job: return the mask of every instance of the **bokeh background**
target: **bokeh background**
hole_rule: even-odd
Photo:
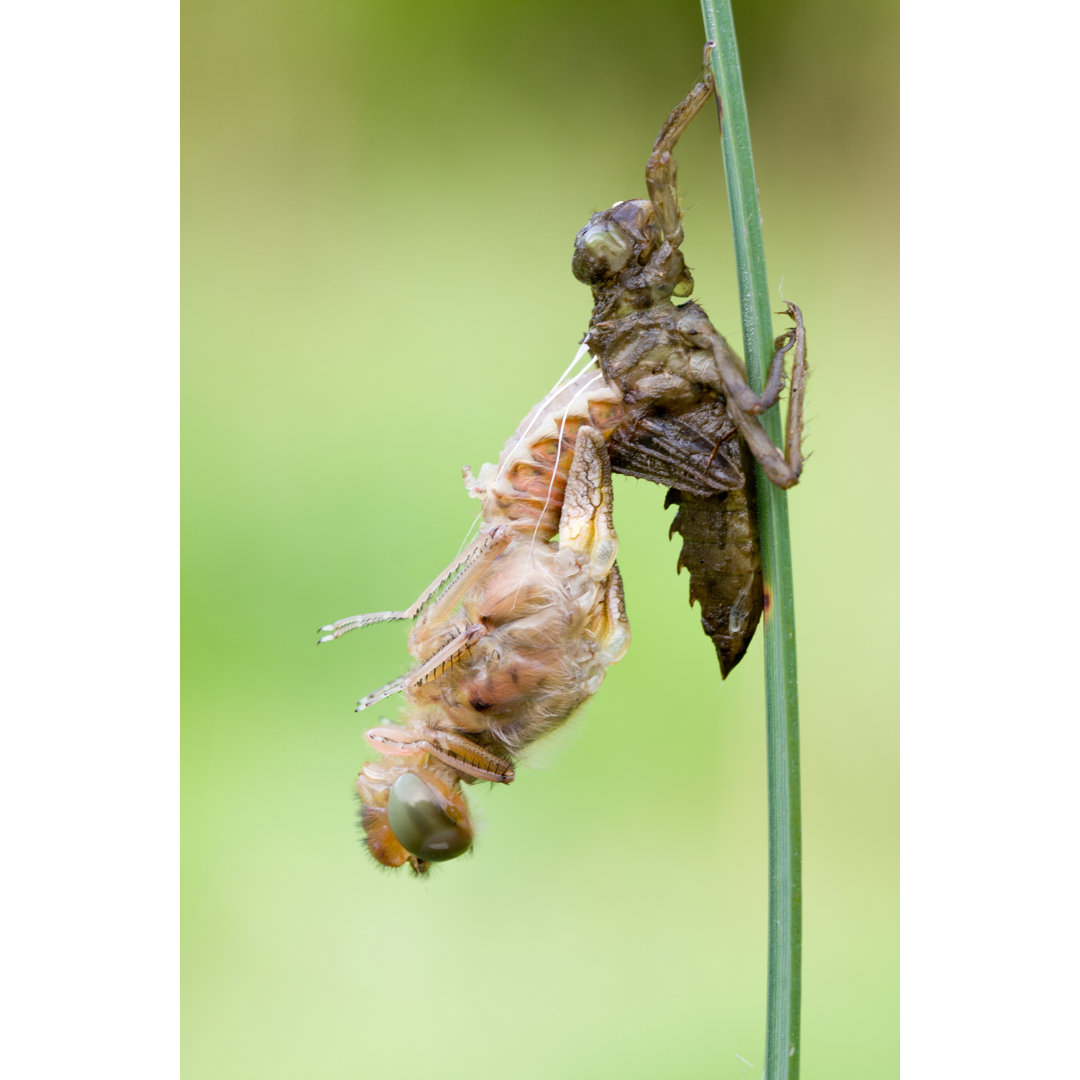
[[[379,626],[316,650],[314,627],[343,615],[407,604],[460,547],[478,507],[461,490],[460,466],[492,460],[521,417],[568,363],[586,326],[591,298],[568,270],[573,236],[592,211],[644,193],[643,166],[660,123],[698,75],[703,32],[696,3],[597,2],[406,4],[361,0],[186,0],[183,9],[183,1023],[185,1080],[462,1076],[680,1078],[759,1076],[764,1034],[767,877],[765,755],[760,639],[725,685],[679,578],[661,489],[618,477],[615,506],[634,645],[580,717],[535,753],[511,789],[471,792],[481,831],[473,854],[419,880],[375,868],[360,844],[351,782],[367,753],[354,701],[407,666],[404,627]],[[804,1078],[888,1077],[898,1074],[898,674],[897,8],[892,2],[736,3],[772,287],[804,307],[810,336],[809,449],[804,481],[791,495],[800,660],[805,850]],[[742,351],[717,127],[706,112],[679,145],[680,177],[697,298]]]

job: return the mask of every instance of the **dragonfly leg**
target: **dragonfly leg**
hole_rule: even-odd
[[[359,701],[356,711],[360,712],[396,693],[415,689],[440,676],[460,661],[480,639],[489,633],[488,627],[478,624],[465,627],[463,631],[452,638],[440,649],[418,666],[406,674],[367,695]]]
[[[440,590],[445,589],[432,606],[440,612],[439,618],[444,618],[446,612],[453,608],[474,579],[477,572],[487,566],[506,546],[512,537],[512,530],[503,526],[480,533],[462,552],[424,591],[410,607],[402,611],[381,612],[347,617],[319,628],[319,644],[334,640],[353,630],[383,622],[414,619]]]
[[[511,783],[515,775],[513,767],[510,762],[487,750],[467,737],[455,732],[422,725],[408,728],[392,727],[379,727],[369,730],[365,737],[373,747],[388,756],[405,756],[424,753],[450,766],[462,775],[497,783]]]
[[[744,364],[705,318],[695,320],[692,325],[684,325],[683,330],[694,343],[711,350],[717,368],[713,377],[726,398],[727,410],[753,455],[774,484],[787,489],[797,483],[803,464],[801,447],[804,421],[804,395],[808,371],[805,327],[800,309],[789,301],[785,311],[795,324],[777,338],[763,395],[756,395],[747,383]],[[782,384],[784,358],[793,350],[793,355],[784,451],[773,445],[757,416],[777,402]]]
[[[673,150],[678,140],[713,93],[712,75],[706,70],[705,76],[672,111],[657,138],[646,168],[646,184],[657,219],[666,239],[677,247],[683,242],[683,230],[677,195],[677,166],[673,156]]]
[[[489,572],[492,563],[504,553],[516,534],[512,526],[500,525],[482,532],[466,551],[470,553],[468,559],[458,567],[453,578],[424,611],[410,637],[410,651],[416,656],[423,656],[427,651],[426,646],[432,636],[439,636],[452,627],[449,622],[451,616],[468,591]]]

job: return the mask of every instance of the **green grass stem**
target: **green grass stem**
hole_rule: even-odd
[[[801,934],[801,829],[797,679],[793,586],[786,493],[772,484],[758,466],[756,472],[766,604],[764,624],[769,822],[769,943],[765,1063],[764,1080],[797,1080],[800,1060]],[[750,385],[759,394],[772,350],[773,334],[758,201],[744,93],[730,0],[701,0],[707,38],[716,43],[710,59],[722,112],[722,147],[733,232],[742,314],[745,358]],[[762,419],[773,443],[781,445],[780,409],[772,408]]]

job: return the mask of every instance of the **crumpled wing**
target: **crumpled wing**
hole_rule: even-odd
[[[613,433],[609,441],[609,451],[614,471],[701,496],[707,496],[732,490],[745,484],[741,445],[735,426],[728,416],[723,402],[713,401],[678,415],[659,412],[632,419]]]

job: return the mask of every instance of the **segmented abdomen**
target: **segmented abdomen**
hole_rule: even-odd
[[[473,493],[483,498],[485,523],[517,525],[544,544],[556,534],[577,431],[586,422],[605,435],[614,471],[670,486],[665,504],[679,507],[670,529],[684,537],[677,568],[690,571],[689,601],[700,605],[703,630],[713,640],[723,678],[733,669],[745,653],[760,620],[763,604],[761,561],[753,492],[744,447],[721,399],[715,398],[675,414],[646,399],[627,405],[622,392],[591,367],[559,393],[534,408],[507,443],[497,465],[484,465]]]
[[[606,439],[627,420],[628,413],[616,388],[612,388],[594,368],[584,372],[556,394],[547,398],[532,410],[507,442],[497,464],[483,466],[470,493],[484,500],[483,517],[488,525],[509,524],[535,535],[536,540],[546,542],[556,535],[577,433],[584,423],[596,428]]]
[[[714,644],[724,679],[744,655],[759,622],[763,607],[763,583],[759,540],[751,485],[706,497],[670,488],[664,504],[679,506],[669,532],[682,534],[683,544],[677,568],[690,571],[689,601],[700,604],[702,627]]]

